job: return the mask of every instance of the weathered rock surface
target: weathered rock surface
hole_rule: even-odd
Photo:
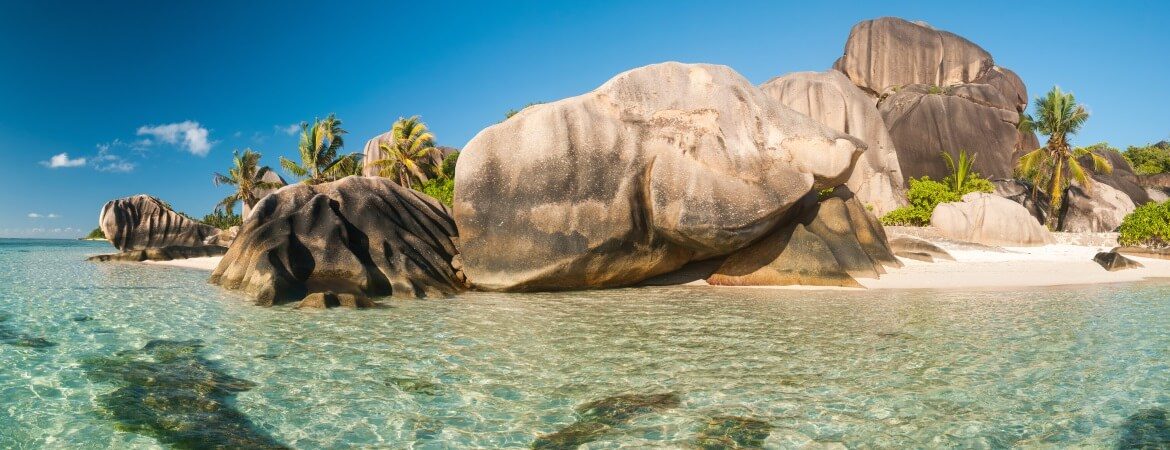
[[[955,259],[947,251],[928,241],[911,237],[903,236],[899,236],[889,240],[889,246],[896,256],[930,262],[937,260],[945,260],[954,261]]]
[[[379,148],[383,144],[387,144],[392,143],[393,138],[392,131],[388,131],[368,140],[365,145],[363,151],[363,175],[368,176],[377,176],[379,172],[379,168],[372,163],[384,159],[387,155]],[[431,154],[428,158],[424,158],[423,163],[434,167],[440,166],[443,160],[448,156],[460,150],[450,147],[440,146],[436,148],[437,152]],[[424,175],[428,174],[424,170]]]
[[[143,250],[135,250],[112,254],[97,255],[87,258],[88,261],[106,262],[111,261],[139,262],[146,261],[164,261],[202,257],[222,256],[226,253],[227,247],[208,245],[196,247],[172,246],[157,248],[151,248]]]
[[[1155,188],[1146,188],[1147,194],[1151,202],[1162,203],[1170,199],[1170,194],[1163,190]]]
[[[931,226],[939,230],[942,235],[951,239],[989,245],[1016,246],[1033,246],[1050,244],[1054,242],[1049,232],[1029,214],[1024,207],[1010,200],[991,194],[977,192],[965,195],[962,202],[943,203],[937,206],[931,218]]]
[[[1066,232],[1111,232],[1116,230],[1121,224],[1124,218],[1135,210],[1136,206],[1129,196],[1125,193],[1102,182],[1095,182],[1089,189],[1076,185],[1071,186],[1066,190],[1059,229]]]
[[[217,228],[187,218],[173,211],[159,199],[144,194],[113,200],[105,204],[99,218],[100,227],[113,246],[122,251],[141,250],[174,246],[185,247],[202,246],[205,239],[220,232]]]
[[[1014,179],[997,179],[992,181],[995,187],[994,194],[1020,204],[1040,223],[1045,223],[1050,205],[1050,197],[1042,190],[1034,190],[1032,184],[1024,180]]]
[[[269,167],[265,166],[260,168],[257,172],[257,178],[262,182],[269,183],[273,183],[280,186],[284,186],[288,184],[278,173]],[[263,198],[277,190],[278,189],[255,189],[253,193],[258,200]],[[252,208],[245,203],[243,205],[242,217],[246,219],[250,214]]]
[[[776,102],[728,67],[698,64],[663,63],[623,72],[589,94],[529,107],[509,119],[483,130],[465,147],[456,170],[454,213],[461,235],[460,249],[466,274],[476,287],[491,290],[583,289],[629,285],[679,268],[688,262],[729,254],[771,232],[794,203],[811,191],[845,184],[866,146],[857,139],[831,129]]]
[[[1096,181],[1110,186],[1125,193],[1135,205],[1141,205],[1149,202],[1150,198],[1146,190],[1128,162],[1120,153],[1113,151],[1101,151],[1096,153],[1108,160],[1112,167],[1112,171],[1108,174],[1094,172],[1092,178]],[[1077,160],[1089,171],[1094,165],[1090,155],[1085,155]]]
[[[368,308],[377,306],[374,302],[367,297],[361,295],[345,293],[341,294],[337,294],[332,292],[316,292],[308,295],[298,303],[296,309],[322,309],[339,307],[356,308]]]
[[[1010,177],[1018,156],[1039,146],[1035,134],[1018,132],[1019,115],[1026,107],[1028,98],[1024,82],[1013,72],[996,64],[988,52],[963,37],[922,24],[889,17],[859,22],[851,31],[843,55],[834,66],[853,83],[871,95],[882,115],[897,154],[904,179],[923,176],[939,179],[948,173],[940,154],[945,151],[953,156],[962,151],[978,155],[974,169],[985,177],[1000,178]]]
[[[216,234],[205,239],[203,243],[205,245],[211,246],[230,247],[232,243],[237,236],[239,231],[240,226],[234,226],[225,230],[221,230]]]
[[[1144,265],[1125,257],[1114,250],[1109,252],[1100,252],[1095,255],[1094,260],[1108,271],[1112,272],[1122,270],[1145,267]]]
[[[466,279],[450,265],[457,252],[453,240],[458,234],[446,208],[437,201],[418,192],[401,187],[389,180],[375,177],[348,177],[338,181],[316,185],[297,185],[284,188],[260,201],[242,227],[236,240],[212,275],[211,282],[228,288],[241,290],[263,305],[302,299],[308,294],[319,292],[373,296],[386,295],[420,297],[448,295],[464,289]]]
[[[1017,127],[1019,116],[1015,110],[1003,109],[995,105],[1005,103],[993,90],[983,89],[983,94],[996,97],[985,104],[956,94],[960,92],[970,93],[975,91],[955,88],[932,94],[931,87],[923,85],[909,85],[883,99],[879,107],[897,151],[903,175],[907,178],[925,176],[938,180],[951,173],[941,155],[944,151],[956,158],[961,150],[976,156],[974,170],[986,178],[1007,178],[1013,175],[1015,150],[1020,137]]]
[[[848,181],[847,185],[865,205],[871,205],[876,215],[881,216],[896,208],[907,205],[905,188],[897,154],[882,117],[875,106],[874,101],[839,71],[831,70],[824,72],[798,72],[775,78],[759,86],[764,92],[784,105],[840,132],[847,133],[864,141],[868,148],[864,155],[859,159]]]
[[[992,57],[988,52],[966,39],[952,33],[935,29],[922,23],[914,23],[898,18],[884,17],[878,19],[862,21],[854,26],[846,43],[844,55],[834,64],[834,68],[844,73],[856,84],[876,94],[882,94],[892,88],[915,84],[943,86],[973,82],[986,74],[995,65]]]
[[[1129,247],[1125,246],[1112,248],[1112,251],[1126,255],[1149,258],[1166,259],[1170,259],[1170,249],[1166,248]]]
[[[727,257],[723,263],[707,280],[708,284],[737,286],[798,285],[861,287],[854,278],[877,278],[885,272],[882,266],[902,267],[888,246],[884,234],[872,214],[868,214],[856,199],[834,197],[817,204],[805,205],[803,213],[799,220],[772,233],[750,246]]]

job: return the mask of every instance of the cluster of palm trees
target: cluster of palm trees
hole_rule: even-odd
[[[342,153],[345,131],[341,120],[331,113],[327,118],[302,123],[298,147],[299,161],[283,157],[279,159],[282,168],[301,183],[318,184],[337,180],[349,176],[361,176],[366,165],[376,168],[379,176],[390,178],[404,187],[418,189],[430,179],[449,178],[437,163],[439,152],[435,145],[435,138],[418,116],[399,119],[393,124],[389,139],[380,143],[383,158],[375,161],[363,161],[362,153]],[[264,181],[260,162],[261,154],[250,149],[233,153],[233,164],[226,174],[215,173],[213,181],[216,186],[227,185],[235,187],[234,192],[223,199],[216,205],[216,211],[225,210],[230,216],[235,205],[242,203],[248,208],[254,207],[259,200],[257,192],[279,188],[281,184]]]

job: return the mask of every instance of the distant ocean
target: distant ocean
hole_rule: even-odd
[[[302,448],[376,447],[455,448],[574,448],[728,446],[732,443],[777,448],[839,443],[849,447],[1123,447],[1170,441],[1170,285],[1151,283],[1014,290],[826,292],[696,287],[651,288],[522,295],[473,293],[449,299],[383,300],[384,307],[372,310],[299,311],[288,307],[262,308],[206,282],[208,273],[188,269],[83,261],[86,255],[112,251],[105,242],[0,239],[0,448],[154,448],[161,447]]]

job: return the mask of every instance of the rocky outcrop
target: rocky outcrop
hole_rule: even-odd
[[[1113,248],[1112,251],[1126,255],[1148,258],[1165,259],[1170,259],[1170,248],[1161,248],[1133,247],[1123,246]]]
[[[1000,108],[1005,103],[1001,96],[987,85],[979,85],[981,89],[965,89],[961,86],[941,90],[924,85],[909,85],[881,100],[879,107],[897,151],[903,175],[909,177],[929,176],[933,179],[941,179],[950,173],[940,153],[945,151],[957,159],[960,150],[975,155],[974,170],[986,178],[1005,178],[1013,175],[1014,163],[1013,158],[1019,138],[1017,127],[1019,116],[1016,111]],[[973,101],[971,97],[962,97],[961,92],[971,93],[978,92],[988,98],[985,103]]]
[[[1121,225],[1123,218],[1135,210],[1136,206],[1129,196],[1125,193],[1102,182],[1094,182],[1089,189],[1076,185],[1070,186],[1066,191],[1062,209],[1061,219],[1059,229],[1066,232],[1113,232]]]
[[[893,251],[895,256],[927,262],[934,262],[937,260],[942,260],[955,261],[954,257],[940,247],[928,241],[906,236],[899,236],[889,240],[889,247]]]
[[[846,43],[844,55],[833,65],[856,85],[870,94],[882,115],[897,153],[902,175],[907,178],[927,175],[938,180],[947,174],[947,168],[939,153],[948,152],[954,157],[961,151],[978,155],[974,169],[985,177],[1002,178],[1011,176],[1015,160],[1025,152],[1039,147],[1035,134],[1018,132],[1019,114],[1026,108],[1028,97],[1024,83],[1014,72],[996,65],[991,55],[975,44],[955,34],[933,28],[925,24],[890,17],[864,21],[854,26]]]
[[[1115,251],[1100,252],[1095,255],[1094,260],[1108,271],[1112,272],[1129,269],[1140,268],[1145,267],[1142,264],[1125,257]]]
[[[107,262],[112,261],[131,262],[154,261],[166,261],[202,257],[220,256],[226,254],[227,248],[219,246],[203,246],[195,247],[173,246],[158,248],[151,248],[143,250],[134,250],[120,253],[97,255],[87,258],[88,261]]]
[[[302,299],[308,294],[323,292],[369,296],[389,295],[411,297],[445,296],[464,289],[466,279],[450,264],[457,253],[454,241],[457,231],[447,209],[439,202],[418,192],[401,187],[389,180],[375,177],[348,177],[338,181],[316,185],[295,185],[284,188],[260,201],[240,230],[238,237],[212,275],[211,282],[228,288],[241,290],[262,305]]]
[[[1093,172],[1092,178],[1099,183],[1103,183],[1126,194],[1135,205],[1141,205],[1150,202],[1150,196],[1127,160],[1119,152],[1111,150],[1096,151],[1096,153],[1108,160],[1113,169],[1109,173]],[[1093,161],[1090,155],[1085,155],[1077,160],[1088,171],[1094,167]]]
[[[454,214],[461,236],[461,256],[468,278],[481,289],[510,291],[597,288],[629,285],[679,268],[688,262],[729,254],[746,246],[774,230],[794,204],[811,191],[845,184],[866,146],[857,139],[831,129],[776,102],[728,67],[698,64],[663,63],[623,72],[589,94],[529,107],[507,120],[481,131],[465,148],[456,170]]]
[[[379,168],[372,163],[383,159],[387,156],[381,149],[381,144],[389,144],[393,142],[393,138],[392,131],[388,131],[368,140],[365,145],[363,151],[363,168],[362,173],[366,176],[378,176],[379,172]],[[447,156],[459,152],[459,150],[451,147],[438,146],[434,153],[423,159],[423,164],[433,167],[439,167]],[[424,171],[424,177],[429,174],[429,172]]]
[[[308,295],[297,304],[296,309],[323,309],[339,307],[356,308],[368,308],[377,306],[374,302],[365,296],[353,294],[338,294],[331,292],[316,292]]]
[[[280,186],[284,186],[288,184],[278,173],[269,167],[265,166],[260,168],[257,172],[256,177],[259,181],[266,183],[271,183]],[[278,189],[262,189],[256,188],[253,193],[258,200],[259,200],[274,192]],[[242,217],[245,218],[249,217],[252,208],[247,203],[243,203]]]
[[[99,225],[113,246],[122,252],[175,246],[180,247],[193,247],[202,246],[205,239],[220,232],[217,228],[195,221],[177,213],[159,199],[144,194],[114,200],[105,204],[99,218]]]
[[[870,205],[876,215],[881,216],[892,210],[907,204],[904,184],[897,153],[883,120],[872,99],[840,72],[830,70],[825,72],[802,72],[789,74],[769,81],[760,86],[765,93],[789,107],[843,133],[847,133],[864,141],[868,148],[864,155],[859,159],[847,184],[863,204]]]
[[[202,244],[210,246],[230,247],[232,243],[237,236],[239,231],[240,226],[233,226],[225,230],[221,230],[216,235],[206,238]]]
[[[1050,197],[1042,190],[1034,190],[1032,184],[1027,181],[1018,179],[997,179],[992,181],[995,188],[994,194],[1020,204],[1040,223],[1045,223],[1050,206]]]
[[[943,203],[936,207],[931,217],[931,226],[939,230],[943,236],[951,239],[988,245],[1017,246],[1031,246],[1051,244],[1053,239],[1049,232],[1031,216],[1024,207],[1010,200],[991,194],[977,192],[965,195],[962,202]]]
[[[867,212],[857,199],[844,195],[827,199],[821,203],[807,202],[799,219],[743,249],[728,256],[721,266],[706,281],[712,285],[759,286],[802,285],[861,287],[854,278],[877,278],[885,272],[883,266],[902,267],[888,246],[886,237],[875,217]]]

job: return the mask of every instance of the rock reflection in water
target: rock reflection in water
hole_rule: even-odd
[[[628,394],[610,397],[580,405],[576,409],[579,419],[567,427],[555,433],[538,437],[531,447],[535,449],[574,449],[581,445],[597,440],[610,432],[616,427],[621,426],[644,414],[676,408],[681,404],[681,397],[676,393],[667,393],[663,394]]]

